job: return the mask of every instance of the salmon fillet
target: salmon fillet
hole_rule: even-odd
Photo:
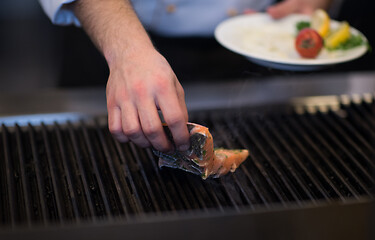
[[[220,148],[214,149],[213,138],[207,127],[192,123],[188,123],[188,129],[190,133],[190,149],[184,152],[175,151],[171,153],[164,153],[153,149],[154,154],[159,157],[159,167],[169,167],[179,169],[199,175],[204,179],[211,177],[217,178],[226,174],[230,171],[234,172],[238,167],[249,155],[249,151],[245,149],[232,149],[234,150]],[[163,126],[166,132],[168,137],[174,145],[172,136],[167,126]]]

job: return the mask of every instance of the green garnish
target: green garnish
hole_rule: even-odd
[[[205,150],[203,150],[203,156],[205,156],[207,151]]]
[[[346,41],[338,45],[337,47],[333,48],[326,48],[329,50],[346,50],[354,48],[362,45],[367,44],[364,40],[361,35],[351,35],[349,39]],[[369,49],[371,48],[370,46]]]
[[[301,30],[305,28],[309,28],[311,26],[310,22],[306,21],[300,21],[296,23],[296,25],[297,33],[301,31]]]

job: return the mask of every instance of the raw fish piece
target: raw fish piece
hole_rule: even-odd
[[[188,123],[188,129],[190,133],[190,146],[189,150],[183,152],[175,151],[172,153],[164,153],[153,149],[154,154],[159,157],[159,167],[167,167],[176,168],[199,175],[204,179],[211,177],[219,177],[228,173],[229,171],[234,172],[237,168],[249,155],[249,151],[245,149],[237,149],[233,150],[220,148],[214,150],[213,138],[207,127],[192,123]],[[172,136],[168,127],[164,126],[166,132],[168,137],[174,145]]]

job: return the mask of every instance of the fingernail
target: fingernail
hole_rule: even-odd
[[[179,151],[187,151],[189,149],[189,145],[180,145],[178,148]]]

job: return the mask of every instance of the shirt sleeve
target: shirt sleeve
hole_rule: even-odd
[[[74,14],[74,13],[71,9],[67,7],[67,4],[77,1],[75,0],[39,0],[40,3],[44,11],[53,23],[59,25],[70,25],[72,24],[76,26],[80,27],[81,25],[78,19]]]

